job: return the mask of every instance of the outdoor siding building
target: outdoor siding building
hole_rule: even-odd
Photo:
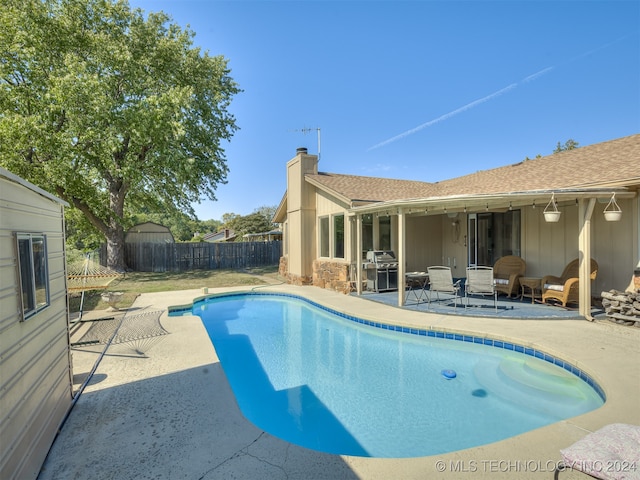
[[[72,375],[68,327],[64,240],[64,224],[63,209],[66,203],[5,170],[0,168],[0,341],[0,479],[32,479],[36,477],[60,426],[72,402]]]
[[[464,278],[467,266],[493,265],[501,256],[514,255],[526,260],[526,276],[560,275],[564,267],[575,258],[581,259],[580,313],[589,318],[591,298],[606,290],[627,288],[640,258],[639,234],[640,138],[639,134],[434,183],[318,172],[318,159],[302,147],[287,165],[287,190],[272,221],[283,224],[283,255],[279,271],[292,283],[313,285],[345,292],[362,289],[364,274],[362,264],[368,250],[394,250],[398,259],[398,278],[403,279],[406,272],[425,270],[427,266],[440,265],[450,266],[454,277]],[[620,221],[606,221],[603,212],[613,199],[622,209]],[[546,222],[543,212],[552,199],[561,213],[559,222]],[[588,281],[590,259],[595,259],[599,266],[595,282]],[[402,287],[398,291],[398,304],[403,305],[404,293]]]
[[[145,222],[131,227],[127,232],[125,236],[125,243],[131,244],[134,243],[138,244],[147,243],[176,243],[169,227],[164,226],[153,222]]]

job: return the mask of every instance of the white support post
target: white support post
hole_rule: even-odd
[[[356,263],[356,289],[357,295],[362,295],[362,284],[363,264],[361,256],[362,248],[362,215],[358,214],[356,217],[356,253],[355,251],[354,256]]]
[[[596,198],[590,198],[587,205],[586,200],[580,200],[579,205],[579,257],[580,261],[579,272],[579,310],[580,314],[590,321],[594,320],[591,314],[591,281],[590,277],[591,273],[591,219],[596,202]]]
[[[398,227],[397,225],[398,233],[398,274],[397,282],[398,286],[398,304],[401,308],[404,304],[405,298],[405,272],[406,268],[405,264],[406,248],[406,216],[403,210],[401,208],[398,213]]]

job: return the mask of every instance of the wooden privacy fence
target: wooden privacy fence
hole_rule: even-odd
[[[125,247],[125,262],[130,270],[144,272],[185,271],[197,269],[213,270],[218,269],[237,269],[254,267],[278,265],[281,254],[281,241],[272,241],[270,242],[204,243],[127,243]]]

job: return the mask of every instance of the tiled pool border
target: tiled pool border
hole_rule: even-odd
[[[606,395],[598,383],[588,374],[571,363],[540,350],[513,342],[477,336],[432,329],[423,329],[377,322],[364,319],[348,314],[337,311],[331,308],[297,295],[277,292],[265,292],[243,291],[209,295],[195,299],[191,306],[185,306],[169,307],[169,316],[177,316],[187,313],[191,314],[195,306],[208,300],[208,299],[250,295],[255,296],[287,297],[304,301],[320,309],[342,318],[356,323],[386,330],[415,335],[452,340],[485,345],[521,353],[543,360],[558,366],[573,374],[591,386],[602,399],[606,403]]]

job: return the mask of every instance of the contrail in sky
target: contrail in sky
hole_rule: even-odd
[[[518,82],[513,83],[497,91],[463,106],[457,109],[402,133],[377,144],[367,149],[367,152],[389,144],[413,134],[423,129],[434,125],[472,108],[488,101],[514,89],[521,84],[533,81],[557,68],[553,66],[541,70],[526,77]],[[625,39],[631,35],[626,35],[611,42],[579,55],[565,63],[569,63],[587,56],[606,48]]]
[[[434,125],[472,108],[488,101],[516,88],[521,83],[530,82],[551,71],[555,67],[548,67],[526,77],[519,82],[513,83],[499,90],[484,97],[467,104],[455,110],[445,114],[433,120],[427,122],[375,145],[366,150],[370,151],[401,139],[413,134],[427,127]]]

